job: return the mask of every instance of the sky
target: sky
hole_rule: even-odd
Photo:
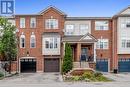
[[[35,14],[46,8],[51,5],[56,7],[57,8],[61,10],[69,16],[73,16],[75,17],[79,16],[84,17],[110,17],[116,14],[122,10],[123,9],[129,6],[130,6],[130,0],[15,0],[15,13],[18,14]]]

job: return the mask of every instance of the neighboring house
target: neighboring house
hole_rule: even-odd
[[[126,8],[116,15],[112,17],[68,17],[65,13],[58,9],[54,7],[48,7],[48,8],[42,11],[37,14],[24,14],[15,15],[15,21],[14,21],[19,31],[17,34],[19,37],[19,50],[17,62],[17,67],[19,72],[59,72],[61,71],[61,67],[63,56],[64,58],[64,53],[65,43],[70,43],[73,53],[74,68],[94,68],[101,71],[108,72],[115,70],[117,70],[120,72],[130,72],[130,7]]]

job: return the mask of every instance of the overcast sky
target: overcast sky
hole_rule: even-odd
[[[64,12],[69,16],[80,16],[89,17],[93,16],[100,17],[110,17],[117,13],[123,9],[129,6],[130,6],[130,0],[15,0],[15,6],[16,14],[33,14],[37,13],[42,10],[51,5],[56,7]]]

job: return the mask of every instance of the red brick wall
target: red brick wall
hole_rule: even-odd
[[[58,12],[52,8],[49,9],[41,15],[32,15],[34,16],[28,15],[22,16],[18,15],[20,16],[17,15],[15,19],[16,21],[16,25],[19,30],[19,37],[22,33],[23,31],[26,38],[25,41],[25,48],[19,48],[19,58],[27,56],[27,51],[29,51],[29,55],[32,57],[36,57],[37,63],[37,71],[43,71],[44,69],[44,57],[42,55],[42,36],[44,32],[57,32],[61,34],[62,35],[63,35],[64,23],[64,16],[62,15]],[[51,18],[52,15],[54,19],[55,18],[58,19],[59,23],[59,28],[55,30],[53,29],[46,30],[45,27],[45,19]],[[32,32],[34,32],[34,33],[36,37],[36,48],[30,48],[30,37]],[[34,29],[30,28],[30,18],[32,17],[36,17],[36,28]],[[20,26],[20,22],[19,24],[20,18],[20,17],[24,17],[26,20],[26,24],[25,29],[21,29]]]

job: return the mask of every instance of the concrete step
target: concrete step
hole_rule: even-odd
[[[73,62],[73,68],[89,68],[89,63],[87,62]]]

